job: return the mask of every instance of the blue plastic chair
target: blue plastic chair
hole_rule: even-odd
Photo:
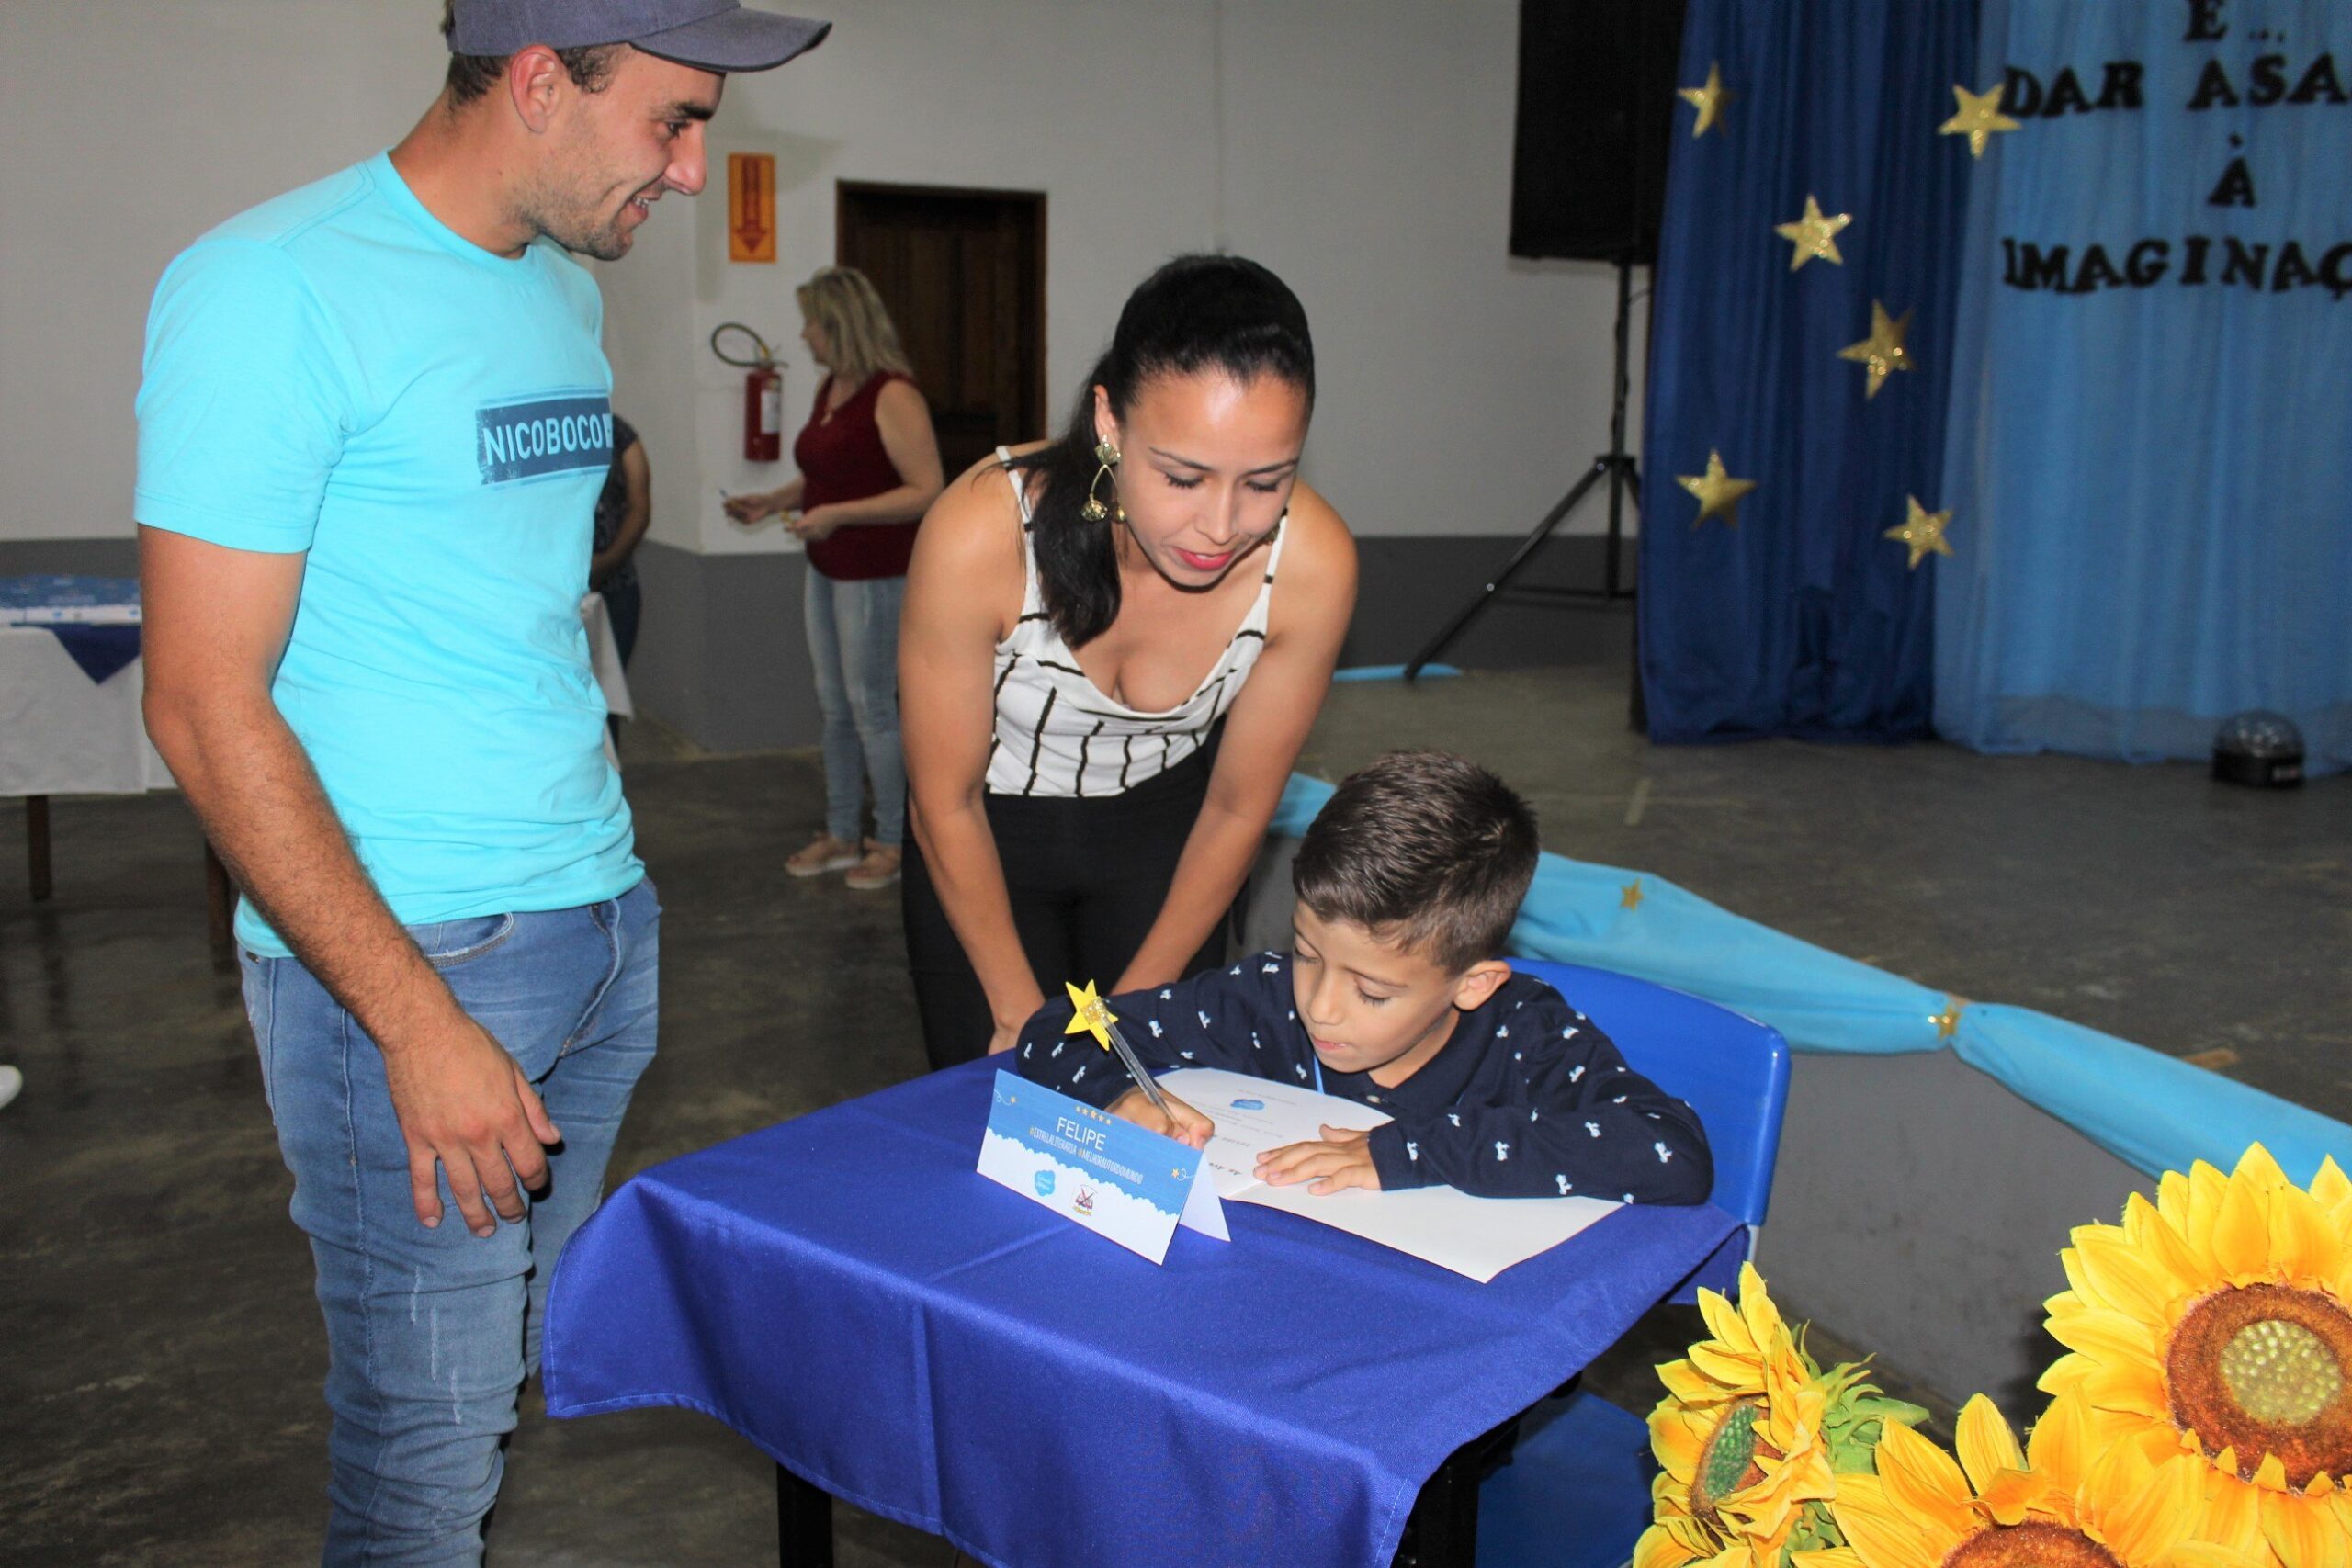
[[[1716,1173],[1711,1201],[1747,1225],[1750,1244],[1766,1215],[1789,1085],[1789,1048],[1777,1030],[1686,993],[1615,973],[1559,963],[1514,959],[1511,966],[1549,982],[1611,1036],[1634,1068],[1696,1109],[1708,1137]],[[1644,1419],[1581,1390],[1541,1404],[1522,1420],[1514,1457],[1480,1487],[1476,1568],[1623,1568],[1651,1516],[1651,1483],[1656,1472]]]

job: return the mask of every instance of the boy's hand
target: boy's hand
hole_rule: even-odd
[[[1351,1188],[1380,1190],[1379,1176],[1368,1147],[1368,1131],[1324,1125],[1320,1128],[1324,1141],[1298,1143],[1261,1155],[1253,1174],[1272,1186],[1282,1186],[1311,1179],[1308,1190],[1313,1195],[1327,1195]]]
[[[1170,1113],[1164,1116],[1140,1089],[1130,1089],[1108,1107],[1110,1113],[1197,1149],[1204,1148],[1215,1133],[1215,1124],[1211,1119],[1162,1089]]]

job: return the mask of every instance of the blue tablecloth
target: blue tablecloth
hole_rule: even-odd
[[[1298,1217],[1231,1203],[1229,1244],[1179,1230],[1164,1267],[1155,1267],[975,1174],[994,1066],[982,1061],[863,1098],[651,1168],[619,1188],[571,1243],[554,1281],[544,1353],[548,1409],[560,1417],[664,1404],[697,1409],[726,1422],[797,1473],[869,1511],[935,1532],[998,1568],[1175,1568],[1281,1562],[1287,1568],[1385,1568],[1419,1488],[1453,1450],[1547,1394],[1736,1237],[1737,1224],[1719,1209],[1627,1209],[1485,1285]]]

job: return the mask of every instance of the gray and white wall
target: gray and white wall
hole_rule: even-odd
[[[720,515],[718,492],[786,478],[739,458],[740,379],[704,347],[713,325],[738,319],[788,343],[797,327],[790,287],[832,257],[836,180],[1043,190],[1046,193],[1048,409],[1066,407],[1134,282],[1171,253],[1221,247],[1263,259],[1298,289],[1317,330],[1323,389],[1306,470],[1363,537],[1366,575],[1350,661],[1405,659],[1606,446],[1615,278],[1602,265],[1518,262],[1506,254],[1517,17],[1516,0],[800,0],[839,21],[820,52],[778,73],[731,80],[710,148],[776,154],[781,240],[775,266],[727,263],[723,191],[659,209],[628,261],[603,268],[617,407],[645,434],[655,471],[655,517],[643,564],[649,608],[633,682],[640,705],[716,750],[806,743],[816,736],[798,613],[803,558],[775,526],[741,531]],[[443,61],[433,0],[16,0],[0,10],[0,209],[17,215],[0,261],[0,571],[129,569],[134,397],[146,300],[168,257],[221,217],[388,146],[435,92]],[[1498,607],[1453,653],[1472,664],[1562,662],[1616,654],[1629,634],[1623,614]],[[1598,582],[1597,505],[1532,570],[1537,579]],[[786,418],[797,424],[815,388],[806,365],[786,371]]]

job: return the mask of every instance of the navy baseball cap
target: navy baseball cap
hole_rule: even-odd
[[[765,71],[780,65],[822,42],[833,24],[744,7],[735,0],[452,0],[451,51],[467,56],[504,57],[535,44],[560,50],[623,42],[678,64],[720,73]]]

